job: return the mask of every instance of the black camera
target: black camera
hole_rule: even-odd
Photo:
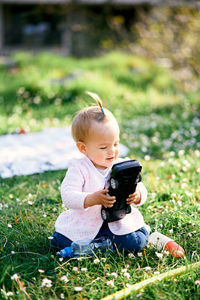
[[[130,194],[134,193],[137,185],[137,183],[141,181],[141,173],[142,167],[137,160],[128,160],[113,165],[111,170],[110,175],[105,184],[105,189],[109,190],[108,195],[116,197],[116,201],[112,207],[110,208],[103,206],[102,205],[101,212],[102,219],[108,222],[111,222],[119,220],[125,217],[125,215],[131,212],[131,205],[127,204],[126,200]]]

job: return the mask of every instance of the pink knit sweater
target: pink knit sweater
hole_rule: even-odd
[[[97,234],[102,225],[103,221],[101,217],[101,205],[97,205],[84,209],[84,199],[89,194],[104,188],[105,180],[104,175],[100,173],[89,159],[85,155],[83,158],[73,159],[70,161],[68,170],[61,186],[61,193],[63,204],[67,209],[60,214],[55,224],[55,230],[73,241],[84,239],[93,239]],[[120,235],[127,234],[137,230],[144,226],[149,230],[149,226],[145,224],[142,215],[136,207],[137,205],[132,205],[132,209],[131,213],[126,215],[123,219],[108,224],[109,228],[113,234]],[[139,205],[143,204],[146,200],[147,196],[147,191],[143,183],[141,181],[137,186],[137,190],[141,191],[141,201]],[[120,162],[119,158],[116,162]]]

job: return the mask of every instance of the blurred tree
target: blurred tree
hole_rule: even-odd
[[[136,44],[129,44],[131,51],[141,54],[154,59],[174,70],[176,76],[180,79],[184,81],[192,80],[199,77],[200,73],[200,41],[199,37],[200,29],[200,11],[195,8],[187,7],[178,8],[162,7],[154,7],[147,13],[142,10],[138,11],[139,15],[139,20],[132,28],[133,35],[136,36]]]

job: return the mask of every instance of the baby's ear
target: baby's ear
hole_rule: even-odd
[[[81,153],[86,154],[86,146],[84,142],[78,141],[76,144],[78,148]]]

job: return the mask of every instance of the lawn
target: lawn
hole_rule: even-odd
[[[69,125],[76,111],[93,102],[86,94],[87,90],[98,93],[106,107],[112,111],[118,120],[121,128],[121,142],[130,148],[129,157],[138,159],[143,167],[143,181],[148,190],[148,200],[140,209],[146,221],[153,231],[157,230],[177,241],[186,251],[185,259],[176,259],[155,249],[148,247],[136,257],[132,254],[126,255],[117,252],[104,256],[99,253],[91,258],[64,260],[57,254],[50,251],[49,243],[57,216],[63,210],[59,190],[65,171],[57,171],[5,179],[0,179],[0,295],[0,299],[100,299],[130,285],[175,268],[200,261],[200,228],[199,224],[200,202],[199,176],[200,172],[200,114],[199,85],[182,84],[170,71],[144,58],[118,52],[114,52],[101,57],[86,59],[65,58],[46,53],[33,56],[27,53],[19,53],[14,56],[16,64],[12,67],[0,66],[0,134],[13,133],[22,128],[27,132],[35,132],[47,127],[61,127]],[[157,282],[127,297],[127,299],[200,299],[200,267],[165,280]]]

